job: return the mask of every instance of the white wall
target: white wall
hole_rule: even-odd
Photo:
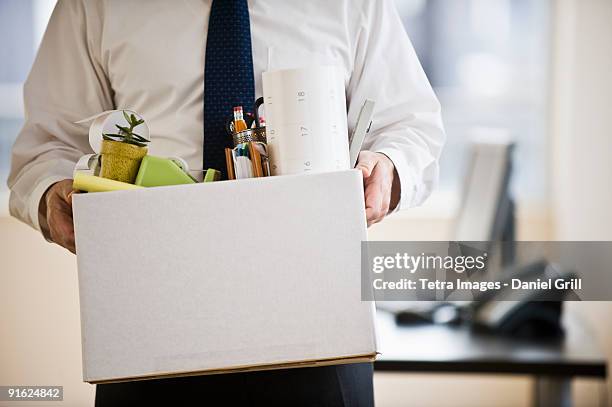
[[[553,169],[553,189],[554,223],[558,240],[612,240],[612,82],[612,0],[555,0],[557,7],[555,45],[553,59],[555,68],[551,98],[552,105],[551,118],[551,139],[554,150]]]
[[[557,15],[555,21],[555,44],[553,58],[554,73],[551,97],[551,139],[554,155],[552,162],[552,197],[554,237],[558,240],[612,240],[612,126],[612,0],[555,0]],[[593,328],[609,360],[612,360],[612,325],[608,322],[612,311],[612,303],[593,303],[570,304]],[[593,265],[583,264],[585,271],[600,269],[597,265],[609,264],[602,259],[593,259]],[[608,397],[612,403],[612,382],[608,380]],[[612,269],[602,269],[602,273],[611,273]]]
[[[73,255],[58,246],[49,244],[35,231],[11,218],[0,216],[0,385],[64,385],[64,402],[56,405],[73,406],[93,406],[94,387],[82,382],[80,324],[76,262]],[[30,403],[20,402],[19,405],[41,405],[41,403]],[[8,406],[1,401],[0,406]]]

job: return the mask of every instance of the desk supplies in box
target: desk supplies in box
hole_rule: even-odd
[[[229,179],[239,179],[272,175],[284,175],[301,173],[338,171],[354,167],[365,138],[370,128],[374,110],[374,101],[367,99],[363,104],[355,127],[349,139],[348,132],[344,80],[337,68],[330,66],[315,66],[307,68],[274,71],[262,73],[264,97],[257,99],[252,114],[244,115],[241,106],[234,107],[234,116],[227,121],[226,131],[232,138],[234,148],[225,150],[226,165]],[[262,105],[266,108],[267,124],[259,114]],[[256,161],[252,162],[252,156],[256,156]]]
[[[272,177],[262,117],[243,116],[248,128],[236,133],[234,147],[225,150],[229,176],[238,179],[256,177],[235,182],[212,182],[207,185],[194,185],[185,175],[191,171],[178,160],[149,156],[143,157],[135,182],[148,186],[186,182],[169,188],[146,187],[100,178],[100,155],[89,155],[78,161],[74,186],[93,191],[133,189],[117,193],[72,195],[78,265],[84,381],[99,383],[192,375],[341,364],[373,361],[377,352],[374,324],[374,304],[361,300],[360,243],[367,239],[362,174],[354,170],[320,174]],[[204,182],[219,180],[219,171],[207,169]],[[348,158],[348,136],[344,133],[345,153]],[[262,250],[262,232],[266,241]]]
[[[103,192],[136,189],[143,188],[142,186],[126,183],[105,178],[98,176],[90,175],[86,173],[78,171],[74,173],[73,185],[73,189],[88,192]]]
[[[204,171],[190,170],[187,164],[183,159],[175,157],[168,158],[149,155],[145,144],[150,142],[149,129],[143,117],[134,111],[128,110],[114,110],[104,112],[78,122],[83,123],[92,122],[89,129],[89,140],[92,148],[96,154],[90,154],[82,157],[75,166],[73,187],[78,190],[89,192],[99,192],[130,189],[137,187],[151,187],[186,184],[193,184],[197,182],[190,172],[204,172],[203,181],[208,182],[218,181],[220,177],[220,172],[214,169],[208,169]]]
[[[271,175],[269,155],[266,140],[266,130],[265,125],[258,111],[263,102],[263,98],[260,98],[255,101],[254,108],[254,113],[249,120],[244,120],[242,111],[242,107],[235,107],[233,120],[229,120],[226,128],[228,133],[231,137],[234,145],[233,149],[225,148],[225,154],[228,177],[230,180],[237,179],[264,177]]]
[[[85,123],[91,121],[89,132],[89,139],[92,149],[101,156],[100,177],[133,184],[135,180],[142,158],[148,153],[147,145],[150,141],[149,134],[149,129],[143,117],[131,110],[114,110],[104,112],[76,123]]]
[[[306,68],[263,72],[262,76],[265,105],[267,142],[270,154],[272,175],[280,175],[343,170],[350,169],[344,77],[338,68],[331,66],[315,66]]]
[[[197,183],[189,174],[187,165],[183,160],[158,157],[154,156],[145,156],[142,161],[136,179],[135,184],[147,187],[186,184]]]
[[[229,179],[242,179],[249,178],[266,177],[270,175],[269,159],[267,153],[266,144],[252,141],[251,142],[239,144],[233,149],[226,148],[226,161],[228,168],[228,175]]]

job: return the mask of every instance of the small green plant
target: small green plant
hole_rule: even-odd
[[[110,134],[103,134],[103,139],[106,140],[121,142],[134,145],[141,147],[145,147],[149,140],[146,139],[138,134],[134,133],[134,128],[141,124],[145,122],[141,118],[140,120],[133,114],[128,115],[126,111],[122,111],[124,117],[128,123],[129,127],[117,125],[115,126],[119,129],[117,134],[108,133]]]

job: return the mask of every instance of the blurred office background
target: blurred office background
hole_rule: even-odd
[[[612,0],[396,0],[397,8],[441,102],[449,139],[441,161],[440,187],[423,207],[400,212],[370,230],[373,240],[449,240],[469,162],[469,147],[473,139],[493,141],[512,139],[516,142],[511,189],[517,205],[517,236],[519,240],[612,240],[612,190],[609,179],[612,174],[612,137],[608,125],[612,112],[612,46]],[[8,217],[8,191],[5,184],[9,169],[10,149],[23,121],[22,85],[30,68],[55,0],[0,0],[0,242],[0,324],[0,384],[52,384],[65,386],[64,405],[87,405],[93,397],[93,386],[81,383],[80,339],[76,266],[74,257],[58,247],[47,244],[36,232]],[[375,378],[377,405],[456,406],[529,405],[531,379],[516,377],[403,374],[377,373]],[[567,309],[587,320],[605,352],[612,358],[612,328],[607,321],[612,305],[607,303],[572,303]],[[579,380],[574,383],[576,405],[597,405],[603,386],[595,381]]]

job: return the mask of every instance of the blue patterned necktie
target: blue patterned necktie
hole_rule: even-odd
[[[225,131],[225,124],[228,118],[232,116],[234,106],[244,106],[247,110],[253,103],[255,98],[250,25],[249,13],[247,0],[213,0],[209,19],[205,61],[204,106],[204,141],[203,152],[204,168],[212,168],[222,171],[224,180],[227,176],[224,148],[233,146],[231,138]]]

